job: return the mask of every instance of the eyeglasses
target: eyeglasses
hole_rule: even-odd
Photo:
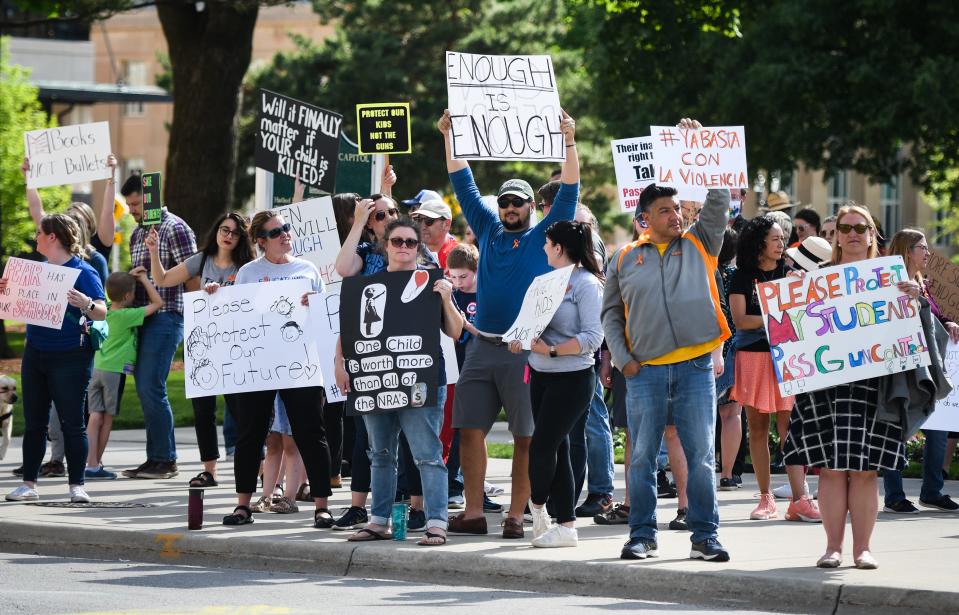
[[[924,251],[922,252],[926,253],[930,253],[930,251],[927,245],[923,244],[918,244],[913,247],[913,249]]]
[[[858,234],[862,235],[867,233],[872,227],[872,226],[865,224],[860,223],[855,225],[844,224],[840,223],[837,226],[838,231],[843,234],[848,234],[854,230]]]
[[[237,238],[241,238],[242,234],[241,232],[230,228],[226,226],[222,226],[218,228],[219,234],[225,237],[230,236]]]
[[[439,219],[422,216],[416,216],[412,218],[416,222],[429,227],[433,226]]]
[[[500,209],[505,209],[511,206],[515,208],[521,208],[525,206],[529,203],[529,200],[523,199],[519,197],[513,197],[505,196],[498,199],[497,202]]]
[[[285,233],[289,233],[291,229],[291,225],[288,223],[286,223],[281,226],[274,228],[270,230],[262,230],[258,233],[258,237],[263,238],[275,239],[279,237]]]
[[[374,219],[378,222],[383,221],[386,217],[388,215],[392,217],[398,217],[400,211],[396,208],[390,208],[384,211],[379,211],[374,214]]]
[[[419,245],[420,241],[414,238],[407,238],[393,237],[389,240],[391,245],[395,248],[400,248],[404,246],[409,249],[414,249]]]

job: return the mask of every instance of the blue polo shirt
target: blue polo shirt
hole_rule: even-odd
[[[78,322],[82,315],[79,309],[69,305],[60,330],[28,324],[26,330],[26,336],[27,344],[34,349],[46,352],[76,350],[82,347],[90,348],[90,341],[83,331]],[[97,273],[91,266],[77,257],[73,257],[61,266],[80,269],[80,273],[73,287],[94,300],[104,300],[105,296],[103,286]]]

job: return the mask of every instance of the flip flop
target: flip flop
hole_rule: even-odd
[[[365,528],[363,528],[358,530],[347,539],[349,542],[362,542],[371,541],[388,540],[392,538],[392,535],[388,533],[381,533]]]
[[[424,535],[417,543],[417,545],[422,546],[441,546],[446,544],[447,540],[447,536],[434,532],[427,530]],[[428,541],[431,539],[441,539],[443,542],[436,543]]]
[[[189,487],[194,488],[205,488],[218,486],[218,483],[212,473],[206,471],[202,471],[189,481]]]
[[[224,516],[222,521],[223,525],[232,526],[237,526],[247,524],[252,524],[254,521],[251,509],[247,506],[240,505],[236,507],[230,515]],[[244,511],[246,514],[242,514],[238,511]]]

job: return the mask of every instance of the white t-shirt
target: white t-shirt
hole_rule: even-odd
[[[290,263],[276,264],[269,261],[263,256],[242,266],[236,276],[236,284],[240,284],[297,279],[306,279],[310,280],[313,292],[324,292],[324,283],[315,264],[300,258],[294,258]]]

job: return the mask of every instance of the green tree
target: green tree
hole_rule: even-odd
[[[29,70],[9,63],[9,39],[0,38],[0,267],[5,267],[7,258],[31,251],[35,228],[28,211],[25,193],[25,181],[20,169],[24,154],[24,132],[54,126],[53,120],[48,120],[37,98],[38,90],[28,82]],[[49,210],[57,210],[69,202],[70,193],[67,187],[52,187],[40,190],[42,197]],[[7,342],[2,320],[0,320],[0,358],[9,358],[14,355]]]

